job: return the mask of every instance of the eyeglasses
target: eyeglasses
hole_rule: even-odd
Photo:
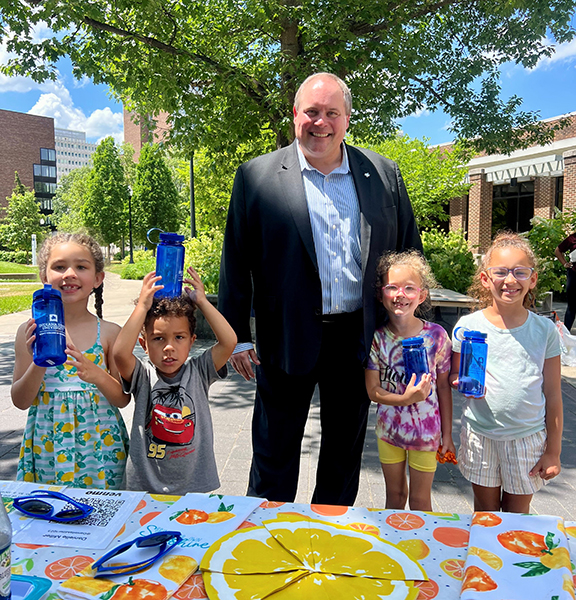
[[[29,516],[41,519],[66,523],[80,520],[86,517],[92,513],[94,509],[93,507],[75,500],[64,494],[54,491],[36,490],[30,495],[14,499],[14,507],[21,512]],[[67,503],[63,509],[55,513],[55,507],[50,503],[41,498],[47,498],[56,499]]]
[[[521,281],[528,280],[532,275],[534,268],[524,267],[517,267],[510,269],[503,267],[491,267],[486,269],[494,280],[503,280],[507,278],[509,273],[513,273],[512,274],[516,280]]]
[[[144,569],[148,567],[171,551],[181,540],[183,536],[180,532],[174,531],[162,531],[128,541],[115,548],[103,556],[92,565],[95,578],[108,576],[116,574],[120,575],[129,574]],[[128,550],[133,546],[140,548],[145,548],[158,547],[158,552],[153,556],[141,561],[132,563],[114,563],[108,564],[112,559]]]
[[[407,299],[413,299],[417,297],[422,290],[423,289],[413,286],[407,286],[403,287],[392,285],[387,285],[381,288],[385,296],[390,297],[395,297],[401,291]]]

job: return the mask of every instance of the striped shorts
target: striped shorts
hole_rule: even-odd
[[[463,476],[472,483],[486,487],[500,487],[506,492],[511,494],[522,495],[532,494],[540,489],[545,483],[539,475],[531,477],[529,473],[541,457],[546,447],[546,431],[542,430],[526,437],[515,440],[494,440],[472,431],[468,426],[463,426],[460,435],[460,447],[458,451],[458,461],[460,470]]]

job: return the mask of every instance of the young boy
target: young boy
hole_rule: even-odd
[[[164,286],[157,284],[161,278],[152,272],[145,276],[137,305],[118,336],[114,348],[114,358],[122,379],[125,392],[133,394],[135,403],[129,455],[126,471],[128,489],[143,490],[153,493],[182,495],[188,492],[208,492],[220,487],[214,454],[212,422],[208,402],[208,388],[214,381],[227,375],[226,363],[236,345],[236,335],[226,320],[208,300],[197,272],[189,268],[190,279],[183,280],[195,289],[186,288],[183,295],[177,298],[154,299],[155,292]],[[216,335],[217,343],[197,358],[188,359],[189,352],[196,338],[195,305],[199,308]],[[149,359],[142,361],[132,354],[138,338]]]

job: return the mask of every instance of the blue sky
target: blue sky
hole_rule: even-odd
[[[28,78],[18,77],[9,78],[0,74],[0,109],[4,109],[54,117],[56,127],[86,131],[88,141],[96,142],[110,134],[120,143],[123,139],[123,127],[122,106],[112,99],[106,86],[95,85],[86,78],[79,82],[72,76],[70,61],[64,60],[58,64],[59,76],[57,81],[38,84]],[[576,111],[576,40],[558,46],[552,58],[543,60],[531,71],[515,65],[506,65],[502,72],[503,96],[507,98],[515,94],[523,98],[525,110],[538,111],[543,119],[549,118]],[[420,114],[403,119],[400,123],[401,129],[411,137],[428,138],[432,145],[451,141],[452,137],[447,128],[450,119],[441,112],[422,111]],[[5,62],[7,55],[4,45],[0,45],[0,62]]]

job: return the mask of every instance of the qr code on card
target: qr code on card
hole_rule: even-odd
[[[87,517],[76,522],[78,525],[86,525],[100,527],[106,527],[125,503],[125,500],[119,499],[112,499],[96,497],[92,497],[88,498],[82,498],[82,502],[94,508],[94,511]]]

